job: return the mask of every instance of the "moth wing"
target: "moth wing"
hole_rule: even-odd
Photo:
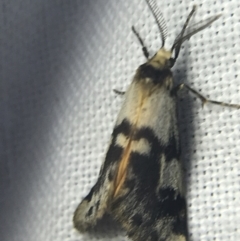
[[[95,226],[98,220],[102,218],[107,211],[108,205],[112,198],[114,189],[113,179],[117,170],[118,165],[120,157],[122,152],[122,148],[115,145],[115,140],[114,135],[115,137],[115,129],[112,135],[112,140],[108,150],[106,154],[105,160],[101,168],[98,180],[89,193],[82,201],[78,206],[74,214],[73,221],[75,228],[82,232],[83,232]]]
[[[102,218],[105,213],[111,214],[110,208],[114,198],[115,186],[115,181],[118,171],[119,167],[121,163],[124,150],[124,145],[120,142],[119,144],[119,135],[123,135],[128,136],[131,130],[131,125],[127,122],[121,119],[121,110],[112,134],[110,144],[108,150],[106,154],[105,159],[100,171],[99,177],[96,183],[89,193],[78,206],[74,214],[73,220],[75,228],[82,232],[83,232],[90,228],[94,227],[98,220]],[[126,96],[131,96],[131,93],[129,94],[132,84],[126,92]],[[130,100],[125,100],[124,105],[123,103],[122,111],[125,112],[125,104]]]
[[[97,182],[94,186],[89,193],[82,201],[78,206],[74,214],[73,220],[75,228],[79,230],[81,232],[83,232],[95,226],[98,220],[102,218],[102,217],[106,211],[108,201],[109,197],[108,193],[110,192],[111,186],[111,185],[104,184],[106,185],[100,187],[100,183],[102,178],[99,178]]]
[[[145,100],[144,105],[145,109],[139,118],[138,126],[135,128],[134,137],[131,142],[131,148],[128,152],[128,165],[126,170],[124,182],[115,197],[110,206],[110,213],[123,227],[132,241],[187,241],[187,227],[186,204],[183,177],[183,166],[180,157],[180,151],[176,113],[176,101],[164,88],[160,87],[157,91]],[[139,103],[136,99],[142,95],[134,96],[137,91],[133,91],[131,96],[136,101],[128,103]],[[129,123],[134,123],[131,119]],[[130,106],[127,107],[130,111]],[[126,115],[131,117],[133,115]]]
[[[160,240],[169,241],[187,241],[188,239],[187,223],[186,204],[185,198],[179,191],[170,186],[166,187],[159,187],[156,191],[152,191],[145,189],[140,189],[140,185],[132,188],[126,196],[121,197],[113,202],[112,209],[113,217],[122,224],[123,228],[127,231],[129,238],[134,241],[156,241]],[[131,180],[131,182],[136,184],[137,180]],[[148,181],[146,176],[145,182]],[[149,175],[153,175],[150,172]],[[179,179],[180,182],[183,181]]]

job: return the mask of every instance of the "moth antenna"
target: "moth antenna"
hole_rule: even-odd
[[[175,54],[173,63],[174,65],[174,63],[178,57],[183,42],[189,39],[194,35],[200,31],[204,29],[210,25],[215,21],[222,15],[220,14],[216,15],[208,18],[190,26],[189,27],[189,23],[192,17],[196,11],[196,6],[193,6],[193,8],[191,12],[190,12],[186,21],[182,29],[182,30],[175,40],[170,52],[173,52],[174,50]]]
[[[146,2],[148,5],[154,17],[159,29],[160,33],[161,33],[162,47],[164,47],[167,35],[167,27],[162,13],[157,6],[156,1],[154,0],[146,0]]]
[[[187,27],[188,27],[188,23],[189,25],[190,20],[195,12],[196,12],[196,7],[197,9],[196,5],[194,5],[186,20],[181,32],[178,37],[175,41],[172,47],[172,52],[175,48],[175,57],[174,59],[176,60],[180,51],[181,45],[183,42],[182,40]]]

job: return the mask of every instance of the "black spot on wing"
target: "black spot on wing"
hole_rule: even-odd
[[[123,119],[123,120],[119,125],[115,126],[115,127],[112,134],[113,138],[113,139],[117,137],[117,135],[121,133],[125,135],[125,136],[129,136],[131,131],[131,126],[130,122],[126,119]]]
[[[180,158],[180,153],[179,144],[178,144],[176,139],[175,136],[171,136],[171,138],[170,138],[168,143],[164,148],[164,153],[166,158],[166,162],[169,162],[173,160],[174,159],[175,159],[179,160]]]
[[[106,172],[112,164],[120,160],[123,152],[123,147],[120,146],[116,144],[116,140],[118,135],[120,134],[124,134],[125,136],[129,136],[131,131],[131,125],[129,121],[125,119],[122,122],[114,128],[112,135],[112,141],[110,145],[106,154],[104,166],[102,171],[101,175],[105,173],[107,173]],[[110,171],[108,178],[110,181],[113,180],[115,174]]]
[[[149,155],[141,154],[137,152],[132,152],[130,156],[130,166],[136,176],[139,183],[139,189],[144,190],[148,190],[149,188],[153,188],[157,186],[160,178],[160,167],[161,163],[159,162],[160,156],[164,154],[168,163],[174,159],[179,159],[180,153],[178,146],[177,140],[173,135],[169,140],[168,144],[163,144],[157,137],[152,129],[147,127],[143,127],[135,131],[135,132],[132,138],[135,140],[145,139],[149,143],[150,151]]]
[[[178,193],[178,192],[171,188],[160,188],[159,193],[159,200],[158,215],[161,217],[171,216],[174,217],[178,217],[182,212],[186,210],[186,202],[185,198]]]
[[[159,180],[160,169],[158,160],[155,158],[151,158],[142,154],[140,154],[136,152],[132,152],[130,156],[130,164],[129,164],[133,172],[136,177],[138,188],[136,188],[136,192],[138,193],[139,199],[140,197],[141,199],[145,192],[149,192],[151,190],[156,187]]]
[[[91,216],[93,212],[93,207],[91,206],[86,215],[87,216]]]
[[[172,78],[172,73],[170,69],[164,69],[162,70],[154,68],[153,66],[146,63],[146,64],[141,65],[138,70],[138,76],[136,76],[140,79],[148,78],[152,79],[155,84],[163,84],[169,77]]]
[[[96,203],[96,209],[98,210],[100,204],[100,200],[99,199]]]
[[[123,150],[123,148],[119,146],[116,146],[115,143],[112,142],[110,145],[106,155],[105,163],[106,167],[109,167],[110,164],[115,162],[119,160],[121,157]]]
[[[187,218],[186,214],[181,216],[176,217],[176,218],[173,223],[173,231],[174,233],[179,235],[180,234],[186,236],[184,237],[188,237],[187,222]]]
[[[131,228],[129,232],[128,230],[128,235],[130,239],[134,240],[138,240],[155,241],[166,241],[166,239],[161,239],[160,234],[156,231],[154,226],[155,224],[154,222],[148,223],[150,222],[145,223],[144,221],[146,220],[143,220],[142,224],[138,225],[134,223],[131,223],[136,226],[132,227]]]
[[[131,126],[130,122],[126,119],[124,119],[121,123],[114,128],[112,135],[112,141],[109,148],[107,152],[105,161],[106,165],[107,166],[112,163],[118,161],[121,157],[123,151],[123,147],[116,145],[116,140],[118,135],[120,134],[124,134],[125,136],[129,136],[131,131]],[[111,177],[112,176],[108,177],[111,178]]]
[[[110,181],[113,181],[114,177],[114,172],[110,170],[108,177],[109,182]]]

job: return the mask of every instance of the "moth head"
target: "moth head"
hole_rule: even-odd
[[[158,8],[156,4],[155,0],[146,0],[147,3],[153,15],[158,26],[161,37],[162,46],[159,50],[149,61],[152,65],[158,68],[169,68],[173,67],[179,55],[181,48],[182,44],[187,40],[188,40],[194,35],[207,27],[220,17],[222,15],[217,15],[213,16],[194,24],[190,25],[190,21],[196,11],[196,6],[194,6],[189,14],[181,31],[175,40],[172,46],[171,50],[167,51],[164,47],[166,41],[167,35],[167,28],[162,14]]]
[[[172,61],[173,61],[172,56],[172,52],[168,50],[166,50],[163,46],[149,61],[149,62],[154,68],[159,69],[168,69],[172,67],[173,66]]]

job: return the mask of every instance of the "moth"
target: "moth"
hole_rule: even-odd
[[[132,29],[140,43],[144,54],[147,59],[145,63],[139,66],[128,89],[124,94],[125,100],[118,116],[111,137],[110,145],[106,154],[105,160],[101,168],[98,180],[89,193],[78,206],[74,214],[73,220],[75,228],[81,232],[85,232],[95,226],[98,220],[102,218],[104,214],[108,213],[121,224],[126,231],[129,238],[134,241],[188,241],[187,214],[185,192],[183,179],[184,175],[182,162],[180,156],[180,150],[176,108],[177,96],[180,89],[185,88],[199,97],[203,104],[207,102],[239,108],[239,105],[227,104],[207,99],[186,84],[174,85],[171,69],[174,65],[179,55],[182,44],[198,32],[204,29],[220,17],[220,15],[214,16],[195,24],[189,24],[196,10],[195,5],[189,14],[180,33],[176,38],[170,50],[164,48],[166,37],[166,26],[161,13],[158,9],[154,0],[146,0],[158,26],[161,35],[162,45],[155,55],[150,57],[142,39],[134,27]]]

